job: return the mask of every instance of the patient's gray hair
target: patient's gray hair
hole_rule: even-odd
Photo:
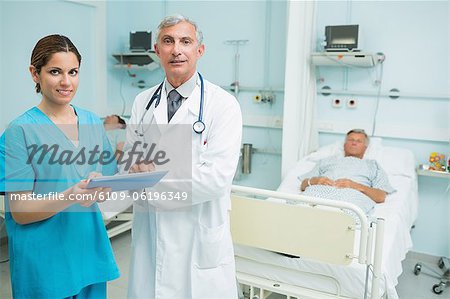
[[[157,37],[156,43],[158,42],[161,30],[165,28],[173,26],[181,22],[186,22],[194,26],[196,32],[196,36],[198,45],[199,47],[202,43],[203,39],[203,35],[199,28],[198,28],[197,24],[186,17],[180,14],[176,14],[174,15],[166,16],[161,22],[158,27],[157,29],[157,33],[156,37]]]
[[[347,138],[350,134],[354,133],[363,134],[365,137],[365,144],[368,146],[370,142],[369,136],[367,134],[364,129],[353,129],[348,132],[347,132],[346,136]]]

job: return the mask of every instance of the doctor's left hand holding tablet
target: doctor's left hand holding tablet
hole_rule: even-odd
[[[86,188],[91,179],[103,175],[114,175],[117,171],[117,164],[100,118],[94,114],[71,104],[77,90],[82,57],[70,38],[56,34],[40,38],[32,52],[29,70],[40,102],[12,121],[0,138],[0,192],[7,194],[5,221],[8,235],[12,292],[14,298],[64,298],[76,296],[90,298],[106,298],[106,282],[119,277],[119,272],[96,200],[107,197],[110,187]]]

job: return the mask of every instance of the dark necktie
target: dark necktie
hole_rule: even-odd
[[[168,96],[169,100],[168,107],[168,121],[169,123],[171,119],[182,103],[182,97],[174,88],[173,90],[169,92]]]

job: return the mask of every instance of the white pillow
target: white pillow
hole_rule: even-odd
[[[322,159],[333,156],[337,155],[342,156],[344,156],[343,143],[342,141],[336,141],[338,142],[321,147],[314,152],[308,155],[306,158],[307,161],[316,162]]]
[[[382,148],[382,150],[377,160],[386,173],[390,175],[397,175],[406,176],[412,178],[416,177],[416,169],[415,171],[416,164],[414,155],[409,149],[393,147],[386,147],[388,146]]]
[[[335,143],[321,147],[316,151],[307,156],[308,161],[316,162],[324,158],[334,156],[344,156],[344,150],[343,146],[345,141],[337,141]],[[370,138],[370,142],[368,147],[366,150],[364,157],[366,159],[371,159],[378,160],[380,157],[382,149],[382,138],[378,137]]]
[[[371,139],[370,137],[370,142],[368,147],[366,150],[363,158],[366,159],[371,159],[378,160],[382,152],[383,147],[382,142],[382,138],[378,137],[372,137]]]
[[[302,159],[296,164],[294,168],[291,169],[282,181],[280,185],[277,190],[277,191],[281,192],[292,193],[294,189],[295,191],[299,192],[300,184],[298,177],[303,175],[311,171],[314,167],[316,163]]]
[[[415,175],[415,161],[414,156],[410,150],[402,148],[390,147],[386,147],[382,145],[382,138],[376,137],[372,137],[369,146],[366,151],[364,157],[366,159],[372,159],[376,160],[388,175],[399,175],[413,178]],[[339,141],[321,148],[302,159],[290,170],[279,186],[278,191],[291,193],[294,190],[298,190],[300,183],[298,177],[304,175],[313,169],[317,161],[324,158],[336,155],[344,156],[343,146],[343,142]]]
[[[388,175],[399,175],[406,176],[411,178],[415,176],[415,159],[413,154],[410,150],[403,148],[382,146],[382,138],[378,137],[372,137],[363,158],[376,160],[386,172]],[[321,147],[316,151],[305,157],[306,161],[314,162],[314,163],[322,159],[333,156],[344,156],[343,141],[339,141],[332,144]]]

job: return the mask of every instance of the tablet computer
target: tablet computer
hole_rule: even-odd
[[[112,191],[133,190],[137,190],[154,186],[157,183],[169,172],[167,171],[157,171],[153,172],[145,172],[126,174],[110,176],[104,176],[98,177],[91,179],[86,188],[104,187],[108,187],[112,189]]]

